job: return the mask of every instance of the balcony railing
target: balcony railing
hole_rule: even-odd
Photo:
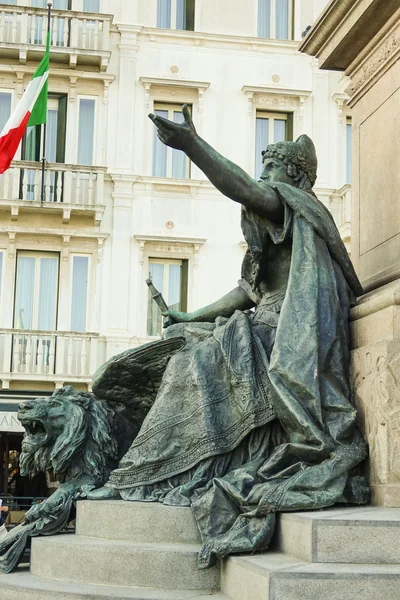
[[[2,329],[0,333],[0,377],[3,381],[12,379],[27,380],[59,381],[63,382],[84,380],[88,382],[97,367],[97,348],[98,334],[70,332],[21,330],[12,329],[8,330]]]
[[[110,55],[110,27],[112,20],[112,15],[60,10],[53,10],[51,22],[51,50],[54,55],[51,59],[64,63],[69,55],[70,66],[76,66],[77,62],[91,64],[96,61],[103,71],[107,68]],[[19,53],[20,62],[25,64],[29,52],[36,51],[34,47],[45,47],[47,32],[47,10],[39,8],[3,5],[0,4],[0,47],[13,48]]]
[[[104,210],[104,178],[106,171],[106,167],[96,167],[82,166],[59,163],[48,163],[46,167],[44,193],[44,203],[41,202],[41,194],[42,174],[40,162],[14,161],[11,167],[0,178],[0,205],[11,206],[12,219],[17,219],[20,207],[42,207],[60,208],[63,212],[63,221],[68,222],[72,211],[90,211],[94,213],[97,224],[101,221]]]

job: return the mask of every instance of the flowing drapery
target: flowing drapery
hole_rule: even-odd
[[[258,305],[253,316],[238,311],[229,319],[217,319],[215,323],[176,324],[167,330],[166,337],[185,337],[187,345],[170,359],[155,401],[130,449],[110,477],[109,484],[118,489],[124,499],[134,501],[157,501],[172,505],[191,506],[202,536],[203,546],[199,556],[199,566],[205,567],[229,553],[267,549],[274,530],[276,512],[323,508],[342,501],[361,503],[368,501],[368,490],[364,478],[352,476],[352,470],[366,457],[366,446],[356,426],[356,414],[350,400],[348,331],[349,285],[357,291],[359,283],[332,218],[324,206],[313,196],[286,184],[275,184],[285,208],[284,226],[278,226],[244,209],[242,227],[249,247],[243,267],[241,287]],[[264,259],[269,244],[286,244],[292,244],[289,281],[285,292],[269,296],[258,287],[268,266]]]

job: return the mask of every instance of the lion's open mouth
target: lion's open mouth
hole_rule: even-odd
[[[20,419],[21,423],[25,429],[26,433],[24,438],[22,442],[22,448],[24,452],[33,450],[37,449],[45,444],[47,440],[47,433],[45,428],[42,422],[38,420],[29,419],[23,418],[21,415]]]

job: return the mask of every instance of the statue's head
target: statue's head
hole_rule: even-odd
[[[281,182],[288,183],[305,191],[311,191],[316,180],[317,172],[317,160],[315,147],[311,139],[306,135],[302,135],[294,142],[285,141],[270,145],[262,154],[263,164],[264,168],[260,178],[271,183]]]

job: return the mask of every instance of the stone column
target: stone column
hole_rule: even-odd
[[[352,212],[352,259],[366,293],[351,311],[351,329],[353,366],[354,394],[362,428],[370,446],[369,468],[373,503],[382,506],[400,506],[400,201],[400,170],[398,164],[400,153],[400,10],[398,0],[332,0],[317,21],[299,49],[319,59],[320,68],[343,71],[350,81],[347,90],[353,121]]]

